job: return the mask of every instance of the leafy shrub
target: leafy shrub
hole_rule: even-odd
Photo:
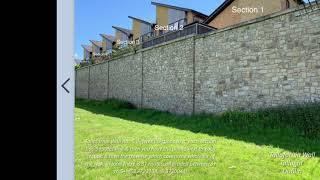
[[[123,48],[120,49],[120,48],[115,49],[112,53],[112,58],[115,58],[123,55],[126,54],[134,52],[138,49],[138,46],[132,45],[128,45],[127,47]]]
[[[76,64],[78,65],[75,65],[75,70],[79,69],[80,67],[81,69],[81,65],[80,64]]]

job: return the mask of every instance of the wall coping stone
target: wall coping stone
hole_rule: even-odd
[[[151,49],[156,48],[170,44],[178,42],[184,40],[191,38],[195,36],[196,36],[196,34],[192,34],[190,35],[184,36],[173,40],[161,43],[157,45],[142,49],[141,49],[136,52],[143,52]]]

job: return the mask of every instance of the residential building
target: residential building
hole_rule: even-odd
[[[156,25],[161,26],[167,26],[167,25],[171,26],[176,27],[180,30],[181,25],[184,26],[188,24],[190,24],[194,22],[203,22],[208,16],[200,12],[187,8],[169,5],[155,2],[151,2],[151,4],[156,6]],[[158,30],[156,35],[160,35],[168,31],[169,30]]]
[[[97,55],[98,54],[102,54],[102,49],[103,51],[102,46],[102,42],[100,41],[90,40],[90,41],[92,44],[92,50],[93,56]]]
[[[133,41],[134,39],[137,43],[137,40],[140,40],[141,36],[145,37],[152,36],[153,32],[153,28],[154,24],[138,18],[130,16],[128,16],[131,20],[132,18],[132,29]]]
[[[293,7],[295,7],[304,2],[301,0],[226,0],[203,22],[211,26],[219,29],[253,19],[266,15]]]
[[[115,44],[115,37],[111,35],[104,34],[100,34],[100,35],[102,38],[102,52],[108,54],[112,53],[112,49],[114,44]]]
[[[90,61],[88,60],[92,59],[92,46],[90,45],[80,45],[82,46],[84,51],[82,52],[84,52],[83,56],[83,60],[86,61]]]
[[[123,43],[125,42],[132,41],[133,39],[132,31],[127,29],[115,26],[111,26],[115,29],[115,38],[116,46],[119,47],[125,47],[129,44]]]

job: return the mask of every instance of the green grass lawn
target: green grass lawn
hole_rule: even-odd
[[[199,115],[195,116],[175,115],[168,113],[145,109],[135,109],[128,105],[114,101],[101,102],[97,101],[77,100],[75,111],[75,169],[76,179],[181,179],[292,179],[320,179],[320,144],[318,127],[320,109],[320,105],[288,109],[274,109],[252,113],[238,112],[229,112],[219,115]],[[149,158],[143,157],[138,158],[109,156],[107,155],[148,155]],[[314,152],[315,156],[309,157],[298,156],[303,152]],[[307,124],[298,124],[305,121],[317,122],[312,127]],[[280,155],[289,155],[285,158],[280,158]],[[194,155],[186,159],[187,155]]]

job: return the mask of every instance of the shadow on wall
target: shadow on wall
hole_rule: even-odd
[[[129,104],[113,100],[105,101],[78,100],[76,102],[76,107],[98,114],[121,118],[125,120],[152,125],[157,125],[175,128],[177,129],[190,131],[194,133],[201,133],[213,136],[219,136],[231,139],[244,141],[258,145],[263,145],[281,148],[293,152],[316,152],[316,156],[320,158],[320,104],[312,104],[296,107],[282,107],[251,112],[228,112],[218,115],[210,115],[206,114],[190,116],[184,115],[174,115],[166,112],[162,112],[150,109],[137,109]]]

